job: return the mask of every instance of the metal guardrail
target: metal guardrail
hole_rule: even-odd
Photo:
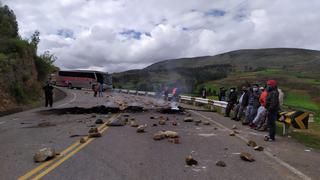
[[[137,91],[137,94],[140,95],[146,95],[146,92],[144,91]]]
[[[147,92],[147,95],[153,97],[155,97],[156,93],[154,92]]]
[[[199,105],[209,105],[222,108],[226,108],[226,107],[228,103],[224,101],[219,101],[207,99],[203,98],[195,97],[180,95],[179,97],[179,101],[181,102],[185,102],[189,104]],[[141,91],[122,89],[114,89],[115,92],[117,92],[131,94],[136,94],[142,96],[147,96],[154,97],[156,96],[156,92],[151,92]],[[171,94],[168,94],[169,99],[170,98],[174,95]],[[161,96],[164,97],[164,95]]]
[[[137,94],[137,91],[135,90],[129,90],[129,94]]]

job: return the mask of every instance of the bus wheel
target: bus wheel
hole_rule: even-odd
[[[69,89],[72,89],[73,88],[71,83],[69,83],[68,86]]]

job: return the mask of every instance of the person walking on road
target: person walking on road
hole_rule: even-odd
[[[103,82],[100,82],[98,86],[99,96],[99,97],[103,97]]]
[[[97,97],[98,91],[98,84],[96,83],[95,82],[92,86],[92,90],[94,93],[94,95],[92,96]]]
[[[49,107],[48,106],[52,107],[53,105],[53,91],[54,87],[52,85],[48,80],[46,84],[43,88],[43,89],[45,93],[45,107]]]
[[[277,87],[276,81],[274,80],[268,80],[267,83],[267,92],[268,92],[266,100],[267,117],[267,121],[269,130],[269,134],[267,137],[266,135],[264,141],[275,141],[276,127],[276,121],[278,114],[279,109],[280,111],[279,97],[279,93]]]
[[[234,106],[237,102],[237,97],[236,88],[230,88],[230,92],[228,98],[228,102],[225,113],[225,117],[230,117],[230,113]]]

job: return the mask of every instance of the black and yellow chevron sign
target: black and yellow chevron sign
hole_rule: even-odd
[[[286,119],[282,120],[283,121],[288,124],[292,125],[294,128],[301,129],[308,129],[308,122],[310,113],[309,112],[297,111],[292,111],[290,112],[281,112],[280,115]]]

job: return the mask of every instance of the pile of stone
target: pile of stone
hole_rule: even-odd
[[[160,140],[164,140],[162,139],[168,138],[168,142],[170,142],[176,144],[180,144],[180,141],[178,133],[174,131],[159,131],[153,135],[153,139],[157,141]]]

